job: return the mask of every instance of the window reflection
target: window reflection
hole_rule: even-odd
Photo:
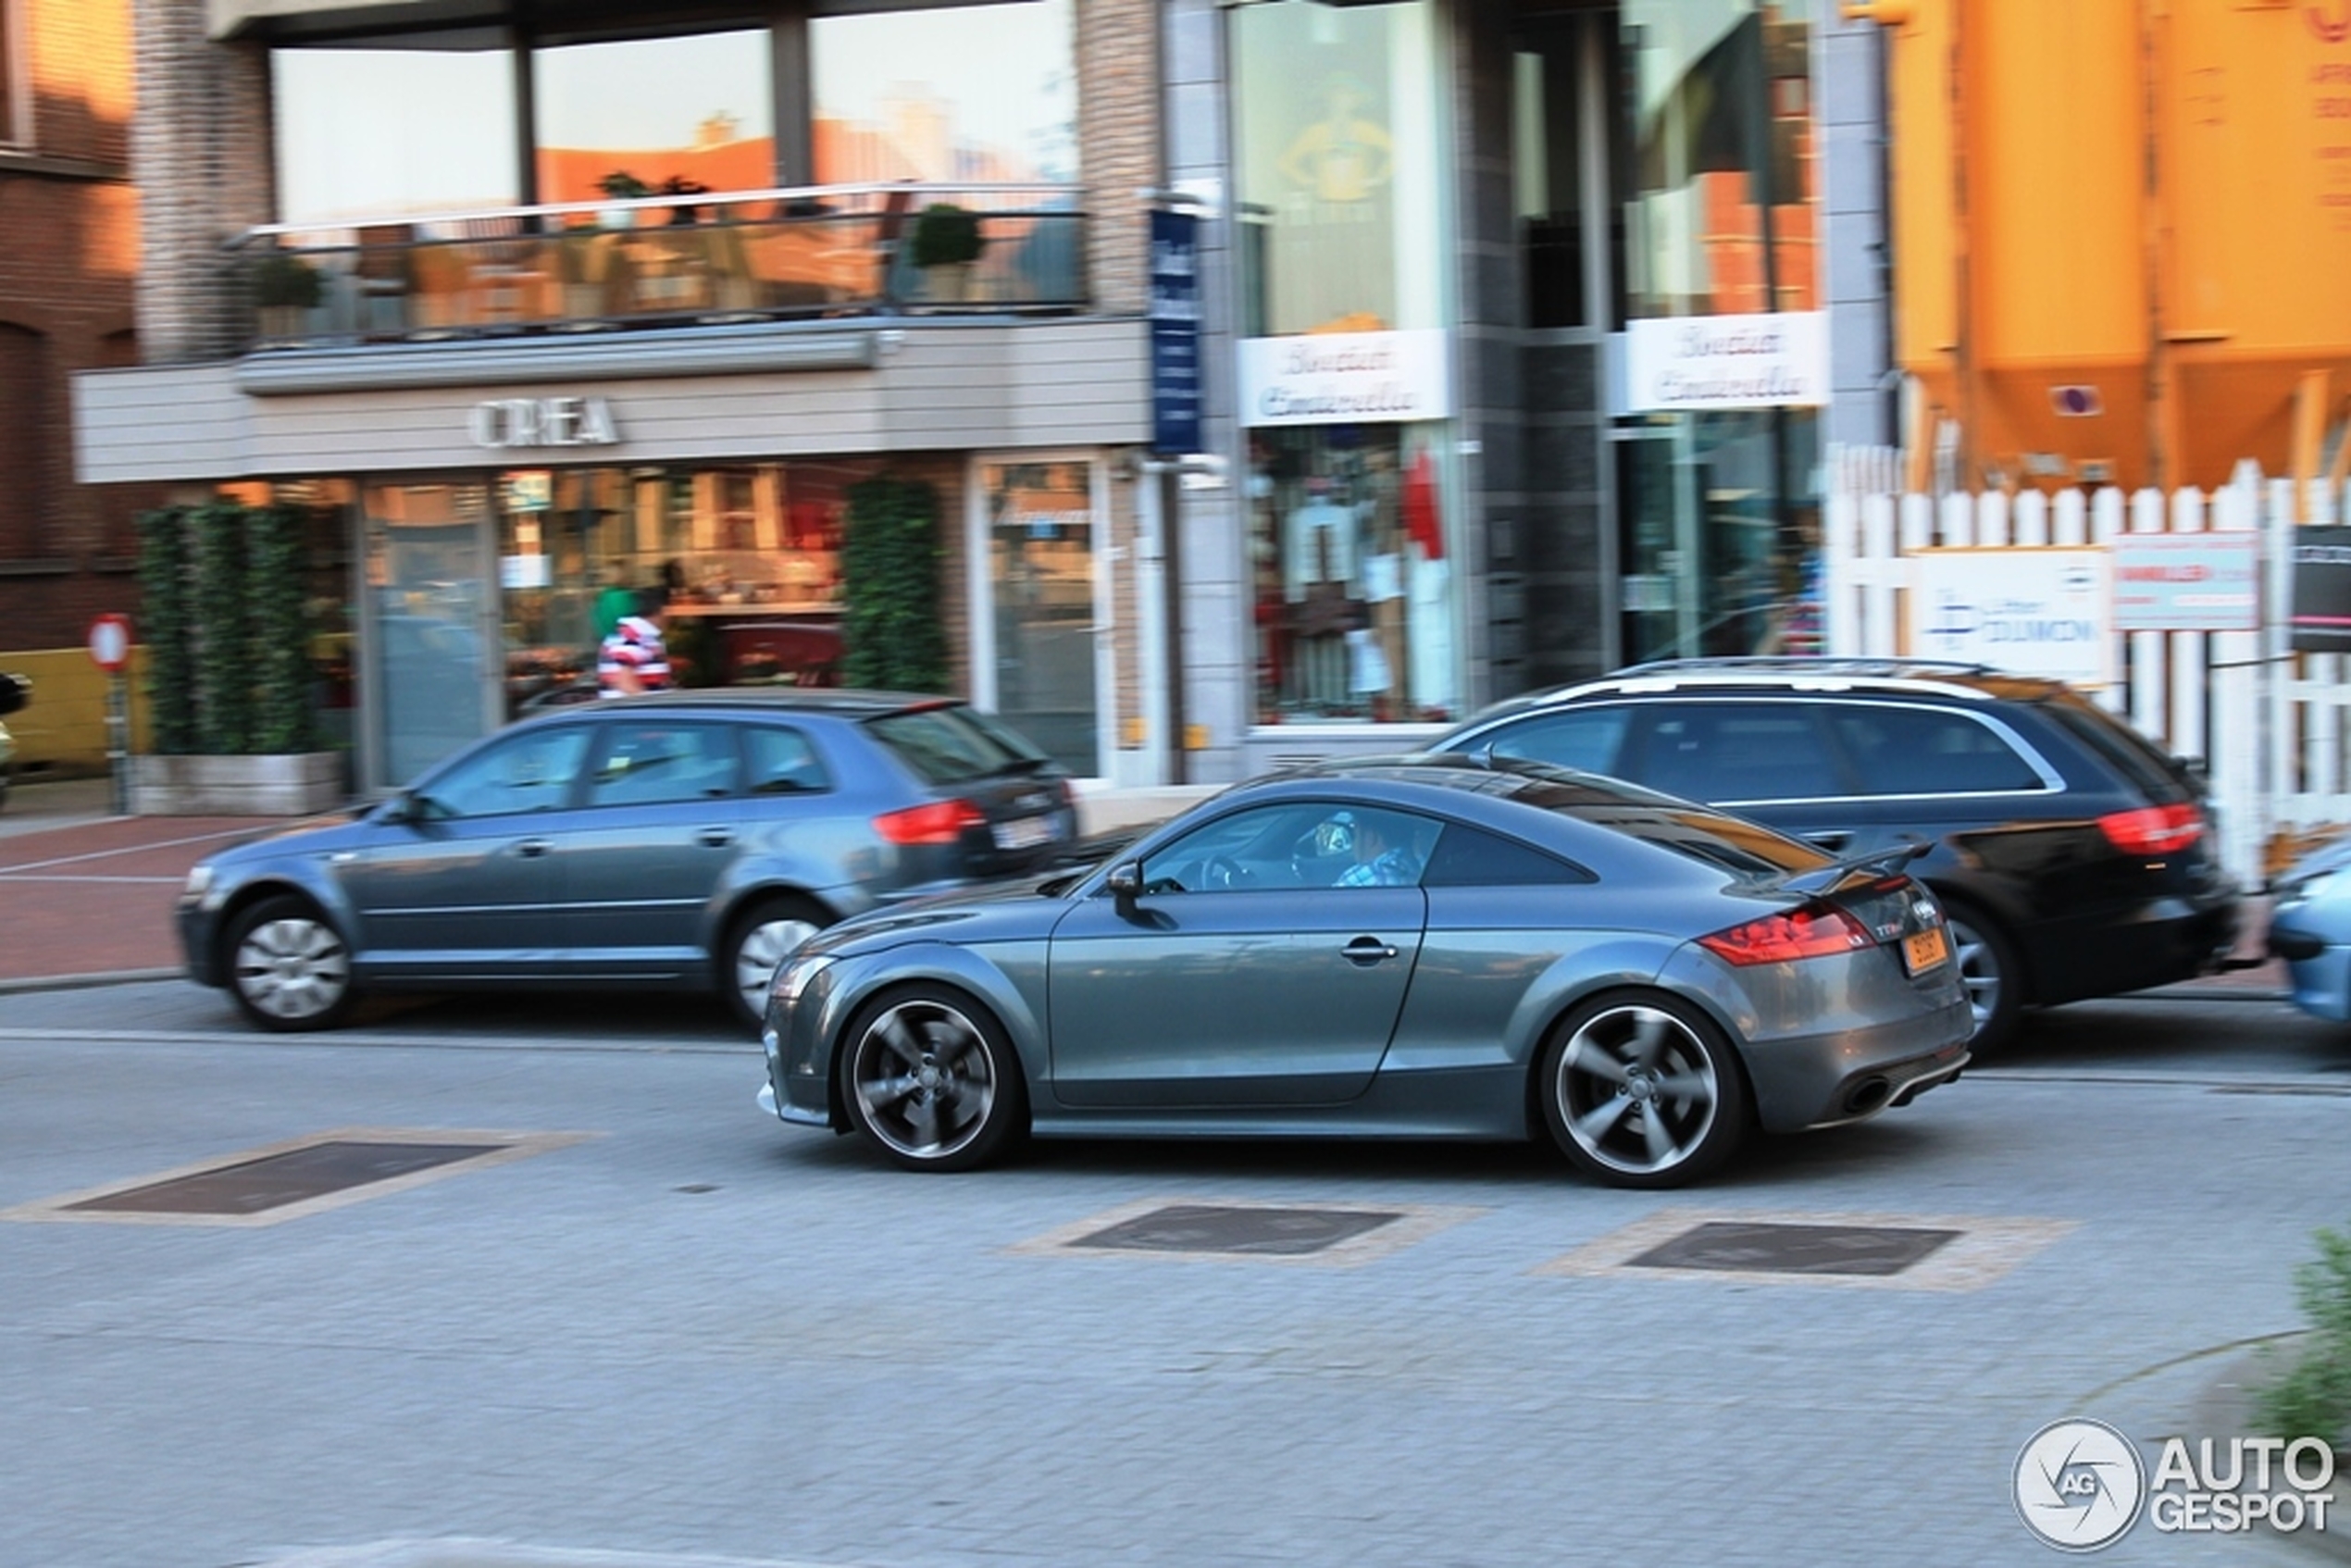
[[[291,223],[347,221],[363,218],[505,206],[520,202],[511,53],[504,48],[280,49],[270,54],[280,219]]]
[[[914,180],[933,182],[1075,181],[1078,173],[1073,19],[1069,0],[1029,0],[1026,3],[814,18],[810,23],[815,176],[819,183],[862,183]]]
[[[766,189],[777,183],[769,34],[761,30],[579,44],[537,50],[532,56],[539,200],[578,203],[613,194],[614,175],[628,175],[653,192],[663,190],[744,191]]]
[[[1813,208],[1815,166],[1809,92],[1809,26],[1800,10],[1750,0],[1629,0],[1624,14],[1635,68],[1634,123],[1636,193],[1632,201],[1631,314],[1640,317],[1816,309]]]

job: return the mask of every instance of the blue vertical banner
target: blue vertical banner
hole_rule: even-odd
[[[1197,218],[1193,214],[1154,209],[1150,215],[1151,259],[1150,350],[1154,451],[1176,456],[1202,450]]]

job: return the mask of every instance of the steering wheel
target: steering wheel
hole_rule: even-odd
[[[1237,862],[1224,854],[1213,854],[1203,861],[1200,869],[1201,887],[1207,890],[1229,890],[1246,886],[1250,880],[1249,873]]]

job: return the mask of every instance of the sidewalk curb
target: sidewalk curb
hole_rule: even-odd
[[[0,979],[0,995],[93,989],[120,985],[181,978],[186,973],[181,967],[137,969],[58,976]]]

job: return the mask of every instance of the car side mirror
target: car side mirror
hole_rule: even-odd
[[[407,791],[403,791],[391,797],[379,810],[378,820],[391,824],[414,825],[422,815],[416,797]]]
[[[1122,909],[1131,907],[1142,891],[1142,879],[1139,863],[1129,861],[1113,866],[1105,881],[1105,886]]]

